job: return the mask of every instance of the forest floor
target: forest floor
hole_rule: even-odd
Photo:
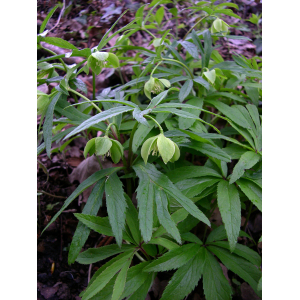
[[[79,184],[99,168],[98,162],[91,158],[84,161],[83,150],[87,140],[83,138],[77,138],[70,143],[63,153],[54,152],[49,160],[46,154],[39,155],[38,160],[42,163],[37,165],[37,187],[39,195],[37,205],[38,228],[37,233],[37,300],[44,300],[71,299],[80,300],[79,294],[86,288],[88,281],[88,273],[93,274],[103,263],[96,263],[91,266],[75,263],[70,266],[67,261],[69,247],[78,222],[73,213],[81,212],[82,208],[89,194],[89,189],[79,196],[77,201],[73,201],[66,211],[41,235],[42,231],[57,211],[62,207],[63,203]],[[66,2],[65,12],[58,25],[48,36],[60,37],[80,48],[93,47],[97,45],[103,35],[111,26],[122,12],[129,9],[117,25],[115,30],[126,25],[134,18],[135,12],[141,4],[147,3],[149,1],[101,1],[91,0],[86,2],[73,0]],[[257,55],[261,56],[261,42],[253,33],[256,29],[255,25],[246,21],[252,13],[261,13],[261,4],[251,0],[238,0],[233,2],[237,3],[242,9],[236,13],[242,17],[241,23],[248,27],[248,31],[233,29],[231,34],[248,36],[252,41],[221,39],[218,50],[224,59],[231,59],[231,55],[235,52],[249,58]],[[235,288],[234,300],[254,300],[258,298],[247,283],[239,284],[238,280],[222,265],[224,273],[229,281]],[[147,300],[159,299],[172,274],[168,272],[160,274],[147,296]],[[96,84],[98,93],[107,87],[120,83],[119,74],[112,72],[104,72],[98,76]],[[261,235],[261,213],[252,213],[246,229],[247,233],[257,241]],[[85,245],[85,249],[107,245],[114,242],[113,238],[104,237],[92,231]],[[50,9],[55,6],[57,1],[38,0],[37,25],[38,29]],[[184,22],[185,27],[180,29],[178,33],[179,38],[183,37],[189,28],[195,24],[195,18],[188,18],[188,9],[180,14],[179,24]],[[131,37],[131,44],[138,46],[148,46],[149,37],[139,32]],[[189,296],[187,300],[205,300],[200,284]],[[88,88],[88,97],[92,97],[92,78],[88,76],[81,76]],[[131,70],[124,67],[122,71],[125,81],[129,81],[131,76]],[[54,14],[49,23],[50,28],[54,26],[59,16],[59,11]],[[211,221],[217,224],[221,221],[217,210],[212,216]],[[176,28],[175,21],[171,20],[165,23],[165,28]],[[60,49],[48,44],[48,48],[59,54],[65,53]],[[39,59],[49,54],[40,50],[37,54]],[[183,0],[180,10],[191,5]],[[234,23],[236,19],[229,17],[225,20],[230,24]],[[77,63],[74,59],[70,58],[65,60],[68,64]],[[48,86],[42,85],[39,89],[48,93]],[[105,208],[101,208],[99,215],[103,217],[106,213]],[[108,167],[113,164],[109,161],[105,161]],[[261,252],[261,243],[256,249]],[[170,4],[166,4],[166,8],[171,8]],[[111,47],[116,39],[112,39]],[[129,51],[128,55],[135,55]],[[41,120],[37,119],[38,126]],[[57,147],[54,142],[53,148]]]

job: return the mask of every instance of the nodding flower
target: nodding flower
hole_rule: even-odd
[[[160,79],[150,76],[150,79],[145,83],[144,88],[144,92],[147,97],[151,100],[151,93],[156,94],[158,94],[163,91],[165,87],[169,88],[171,85],[169,81],[165,79]]]
[[[120,160],[124,153],[123,147],[120,142],[116,141],[118,140],[111,139],[107,136],[103,136],[105,137],[97,137],[90,140],[86,145],[86,146],[84,150],[85,159],[88,153],[91,155],[95,154],[98,155],[102,155],[104,160],[105,155],[106,157],[110,156],[114,163],[117,164]]]
[[[170,139],[165,137],[163,133],[161,133],[158,135],[150,138],[145,141],[141,149],[141,155],[146,165],[149,156],[152,151],[152,155],[157,155],[161,156],[165,164],[167,164],[170,160],[170,162],[174,162],[178,160],[180,156],[180,152],[179,148],[176,143],[175,143]]]
[[[222,20],[218,18],[216,19],[215,19],[212,25],[211,29],[211,33],[215,33],[222,32],[222,35],[225,36],[228,32],[229,31],[228,28],[230,27],[227,23]]]

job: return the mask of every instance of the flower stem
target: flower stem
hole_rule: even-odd
[[[71,88],[68,89],[68,90],[73,93],[81,97],[85,100],[88,101],[101,113],[103,111],[89,99],[80,93],[75,90],[74,90]]]
[[[173,59],[163,58],[162,59],[166,61],[170,61],[175,62],[183,66],[188,72],[191,78],[194,79],[194,77],[192,73],[191,72],[188,67],[181,62],[177,60]]]
[[[149,115],[145,115],[145,117],[147,117],[154,121],[157,125],[159,129],[161,134],[163,134],[164,133],[162,128],[158,122],[152,117]]]

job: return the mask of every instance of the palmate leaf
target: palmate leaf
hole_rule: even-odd
[[[110,223],[112,227],[113,232],[116,239],[117,244],[121,247],[122,241],[122,234],[125,224],[126,214],[125,214],[127,206],[122,185],[122,183],[116,173],[111,174],[105,183],[106,205]]]
[[[77,226],[76,230],[73,236],[72,241],[68,255],[68,263],[70,264],[74,263],[81,249],[85,243],[87,239],[90,232],[89,228],[80,221]],[[92,193],[91,193],[83,210],[82,213],[85,214],[96,216],[100,207],[102,203],[102,199],[104,191],[105,178],[103,178],[98,181],[93,189]]]
[[[44,229],[43,232],[53,223],[62,212],[62,211],[66,209],[69,204],[80,194],[86,189],[98,181],[102,178],[106,176],[108,176],[122,169],[121,167],[113,167],[115,168],[110,168],[102,170],[100,170],[96,172],[80,184],[75,190],[67,199],[64,203],[61,209],[53,216],[51,220]]]
[[[222,220],[225,225],[226,232],[229,240],[230,250],[233,251],[237,242],[237,237],[238,239],[241,223],[241,205],[239,197],[238,191],[234,185],[230,185],[227,181],[223,180],[219,182],[217,192],[217,199],[218,205],[222,218]]]
[[[144,267],[143,271],[148,272],[159,272],[166,271],[178,268],[184,265],[185,264],[195,256],[198,252],[200,248],[201,247],[197,244],[190,243],[177,248],[170,251],[165,254],[151,263],[145,268]]]
[[[191,214],[195,217],[202,221],[206,224],[210,226],[210,222],[207,218],[190,199],[183,195],[172,183],[167,176],[158,171],[153,165],[149,164],[145,165],[142,163],[134,166],[132,166],[140,180],[139,185],[137,191],[137,196],[139,208],[139,216],[141,232],[145,242],[149,241],[152,235],[153,219],[153,207],[154,189],[161,189],[165,193],[171,196],[183,207]],[[178,237],[176,231],[173,231],[171,227],[166,229],[175,239]],[[163,226],[170,222],[172,222],[170,217],[163,225]],[[164,212],[166,215],[167,211],[165,208]]]
[[[228,282],[223,273],[222,269],[220,265],[211,253],[206,249],[204,249],[205,253],[205,262],[203,270],[203,285],[205,296],[207,300],[231,300],[231,288]]]
[[[261,271],[254,265],[245,259],[229,252],[228,250],[221,248],[213,246],[207,246],[208,250],[214,253],[222,262],[227,268],[235,273],[240,277],[250,284],[250,285],[259,296],[261,296],[259,292],[257,292],[257,288],[258,282],[261,276]]]
[[[203,271],[204,263],[204,253],[205,249],[202,247],[200,249],[198,244],[198,250],[197,254],[184,265],[179,268],[174,274],[166,288],[162,296],[161,300],[170,300],[168,299],[177,300],[181,300],[189,294],[194,289],[201,277]]]

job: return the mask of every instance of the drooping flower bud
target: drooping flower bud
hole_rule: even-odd
[[[163,91],[165,87],[169,88],[171,85],[169,81],[165,79],[161,79],[155,78],[151,76],[149,80],[145,83],[144,90],[145,95],[151,100],[151,93],[156,94],[158,94]]]
[[[161,133],[158,135],[150,138],[145,141],[142,147],[141,151],[141,155],[146,165],[149,156],[152,151],[152,155],[157,155],[157,154],[161,156],[165,164],[167,164],[170,160],[170,162],[174,162],[178,160],[180,156],[180,151],[176,143],[175,143],[170,139],[165,137],[163,133]]]
[[[122,145],[118,141],[111,139],[107,136],[103,136],[105,137],[99,137],[91,139],[86,145],[85,149],[84,150],[84,155],[86,159],[87,154],[93,155],[95,153],[96,155],[111,156],[112,160],[116,165],[120,160],[123,155],[124,154]]]
[[[227,29],[230,27],[227,23],[222,20],[218,18],[216,19],[215,19],[212,25],[211,29],[211,33],[214,33],[223,32],[222,35],[225,36],[229,30]]]

